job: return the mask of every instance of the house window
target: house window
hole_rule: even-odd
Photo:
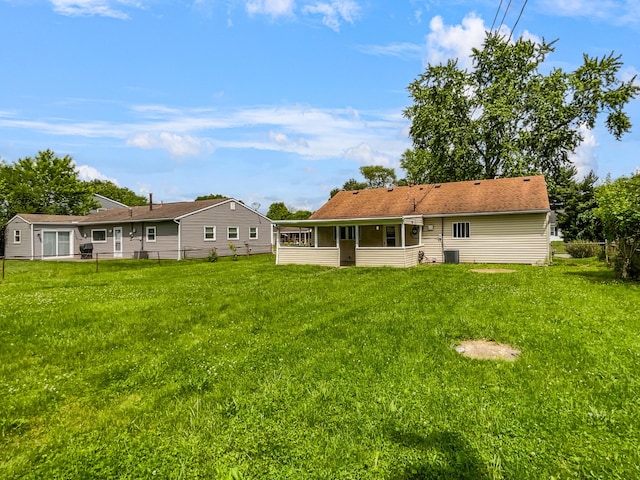
[[[452,224],[453,230],[452,234],[453,238],[470,238],[470,222],[455,222]]]
[[[552,224],[551,226],[550,224],[550,235],[553,236],[558,236],[558,228],[557,226]]]
[[[106,229],[99,229],[95,230],[91,230],[91,241],[94,243],[106,243],[107,241],[107,233]]]
[[[151,227],[147,227],[146,230],[146,241],[149,242],[156,242],[156,228],[157,227],[153,226]]]
[[[238,227],[229,227],[228,226],[227,235],[228,240],[238,240],[239,238],[239,231]]]
[[[252,239],[258,239],[258,228],[256,227],[250,227],[249,230],[249,238]]]
[[[236,209],[236,205],[235,202],[231,201],[233,202],[230,202],[230,210],[234,210]]]
[[[215,241],[216,239],[216,227],[214,226],[205,226],[204,229],[204,241]]]
[[[13,243],[16,244],[21,244],[21,231],[19,230],[14,230]]]

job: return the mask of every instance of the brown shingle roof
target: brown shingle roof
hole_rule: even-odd
[[[154,204],[152,209],[149,208],[150,205],[107,209],[109,210],[100,211],[83,216],[50,215],[40,214],[19,214],[19,216],[28,222],[33,223],[76,223],[87,224],[142,221],[150,221],[164,219],[173,219],[228,200],[226,197],[222,199],[204,200],[197,201]]]
[[[310,220],[399,217],[410,215],[439,215],[516,212],[525,211],[549,211],[549,203],[545,180],[543,176],[509,178],[424,185],[339,192],[311,216]]]

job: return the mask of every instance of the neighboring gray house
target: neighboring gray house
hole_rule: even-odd
[[[62,259],[81,258],[81,244],[84,251],[90,250],[93,257],[97,255],[101,258],[161,258],[165,259],[204,258],[215,248],[219,256],[227,256],[232,254],[229,244],[233,242],[238,254],[272,253],[272,222],[265,216],[232,198],[155,204],[144,206],[108,208],[82,216],[27,214],[18,214],[9,221],[5,230],[5,258],[42,259]]]
[[[100,205],[96,210],[92,210],[91,213],[95,212],[109,209],[116,208],[129,207],[122,203],[99,194],[93,194],[93,199]]]

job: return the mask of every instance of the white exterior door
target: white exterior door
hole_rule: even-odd
[[[122,227],[114,227],[113,230],[114,253],[114,258],[122,258],[123,249],[122,238]]]

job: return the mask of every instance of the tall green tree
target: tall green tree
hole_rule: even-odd
[[[628,81],[619,80],[618,73],[622,66],[621,57],[610,54],[601,58],[584,55],[582,66],[568,73],[554,67],[548,74],[540,73],[540,67],[554,49],[554,43],[538,42],[522,39],[512,42],[496,33],[487,33],[482,48],[472,50],[473,68],[469,71],[461,69],[455,59],[439,65],[431,65],[407,88],[414,103],[402,113],[411,121],[410,134],[414,148],[404,152],[400,164],[407,173],[407,179],[416,183],[428,183],[514,176],[541,173],[551,177],[571,163],[569,158],[583,140],[581,127],[594,128],[598,117],[605,114],[607,130],[617,139],[630,130],[631,122],[623,107],[640,92],[640,87],[634,85],[635,77]]]
[[[266,215],[269,219],[274,220],[286,220],[290,218],[291,212],[284,202],[276,202],[271,204],[268,210]]]
[[[372,188],[390,187],[398,184],[398,182],[394,169],[380,166],[360,166],[360,172],[365,179],[364,182],[352,178],[346,181],[341,188],[336,188],[330,191],[330,199],[341,190],[350,191]]]
[[[564,203],[558,214],[558,225],[562,231],[564,240],[567,241],[582,240],[587,241],[603,241],[604,235],[602,223],[595,213],[597,205],[595,193],[598,178],[592,170],[591,172],[580,181],[574,180],[570,183],[568,188],[565,194]]]
[[[595,211],[595,215],[602,221],[605,233],[609,241],[615,241],[616,247],[616,258],[615,267],[621,279],[634,278],[640,278],[640,173],[629,177],[622,177],[612,182],[610,180],[596,189],[596,198],[598,206]]]
[[[93,193],[98,194],[129,206],[143,206],[148,204],[148,201],[146,197],[137,194],[127,187],[121,187],[110,181],[94,179],[88,182],[91,188]]]
[[[377,188],[388,187],[396,185],[397,181],[396,175],[394,169],[376,165],[372,166],[364,166],[360,167],[360,171],[367,182],[369,188]]]
[[[34,213],[68,215],[83,215],[96,206],[92,197],[93,193],[89,183],[79,180],[75,168],[75,164],[70,156],[59,157],[51,150],[39,151],[38,156],[20,159],[12,164],[3,164],[2,169],[2,215],[5,222],[17,213]]]

